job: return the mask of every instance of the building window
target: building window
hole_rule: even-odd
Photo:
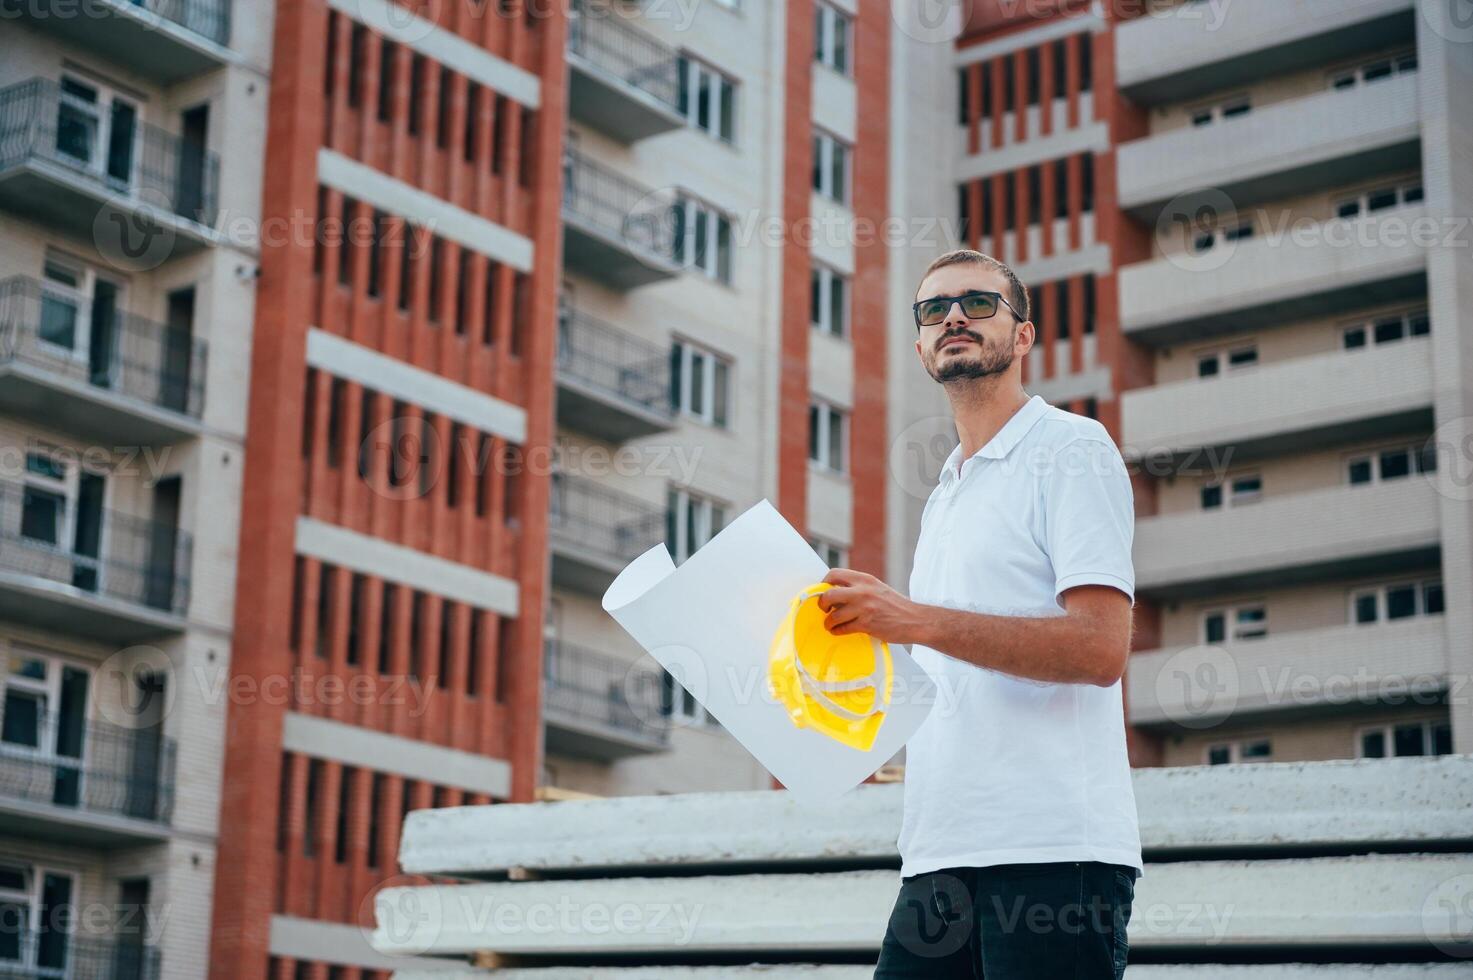
[[[1266,607],[1261,604],[1206,611],[1201,618],[1203,643],[1219,644],[1258,639],[1267,636]]]
[[[730,284],[732,277],[732,245],[731,224],[728,217],[709,205],[687,196],[682,196],[673,207],[674,229],[674,250],[676,261],[721,282]]]
[[[842,74],[850,74],[852,22],[847,14],[825,3],[820,2],[815,5],[815,57],[817,62]]]
[[[849,201],[850,181],[850,147],[830,134],[818,131],[813,136],[813,189],[819,194],[840,204],[845,204]]]
[[[810,545],[824,562],[831,568],[846,567],[848,562],[848,548],[823,538],[814,536],[808,539]]]
[[[1401,479],[1416,473],[1435,473],[1437,468],[1436,443],[1429,440],[1425,443],[1383,449],[1374,453],[1358,454],[1347,459],[1347,480],[1350,485],[1366,485],[1382,481]]]
[[[1198,106],[1190,110],[1190,121],[1193,126],[1201,127],[1211,125],[1223,121],[1244,116],[1250,113],[1252,108],[1250,97],[1246,94],[1208,104]]]
[[[725,526],[726,506],[706,497],[681,488],[672,487],[667,491],[666,544],[676,562],[683,562],[718,533]]]
[[[1428,336],[1430,332],[1430,318],[1425,308],[1404,313],[1378,317],[1372,320],[1350,324],[1342,328],[1342,344],[1344,349],[1349,350],[1365,348],[1373,343],[1377,345],[1399,341],[1407,338]]]
[[[815,263],[812,268],[811,283],[811,326],[823,333],[842,338],[848,335],[849,283],[847,277],[826,266]]]
[[[1203,486],[1200,493],[1202,509],[1214,509],[1224,506],[1239,506],[1256,502],[1262,498],[1262,479],[1260,475],[1252,474],[1231,478],[1226,485],[1219,483],[1212,483]]]
[[[1346,219],[1420,203],[1424,200],[1424,188],[1419,178],[1395,184],[1378,186],[1337,200],[1335,207],[1336,218]]]
[[[831,472],[842,473],[846,471],[847,455],[848,412],[826,402],[816,401],[810,404],[810,436],[809,457],[811,462]]]
[[[1442,614],[1445,608],[1443,586],[1439,578],[1430,580],[1400,582],[1362,588],[1352,592],[1350,599],[1350,620],[1352,625],[1367,625],[1409,618]]]
[[[1409,757],[1452,754],[1452,735],[1450,722],[1429,720],[1402,724],[1376,726],[1359,729],[1357,740],[1358,758]]]
[[[1331,73],[1329,77],[1329,86],[1334,89],[1348,89],[1405,74],[1413,73],[1418,70],[1418,59],[1415,50],[1388,56],[1383,56],[1350,68],[1341,69]]]
[[[1221,225],[1215,228],[1203,229],[1197,231],[1189,243],[1190,250],[1198,254],[1208,251],[1224,243],[1234,243],[1253,238],[1255,231],[1251,218]]]
[[[670,359],[672,407],[686,417],[720,428],[727,428],[729,415],[731,365],[729,360],[686,341],[677,341],[672,344]]]
[[[1269,762],[1272,758],[1271,741],[1264,737],[1210,745],[1205,752],[1205,762],[1210,765]]]
[[[691,126],[728,143],[734,143],[736,82],[721,72],[687,55],[681,55],[678,61],[679,79],[678,108]]]
[[[5,971],[19,976],[58,977],[77,974],[77,968],[68,969],[71,950],[71,921],[76,911],[77,878],[73,873],[47,869],[17,861],[0,862],[0,920],[5,927],[0,936],[0,961],[11,967]]]
[[[1244,344],[1227,349],[1202,352],[1197,353],[1197,377],[1202,378],[1216,377],[1224,372],[1255,366],[1258,362],[1258,352],[1255,344]]]

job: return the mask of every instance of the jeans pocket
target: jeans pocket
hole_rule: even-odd
[[[1128,925],[1131,915],[1136,874],[1134,869],[1115,871],[1115,898],[1112,916],[1113,963],[1115,980],[1122,980],[1126,969],[1129,950]]]

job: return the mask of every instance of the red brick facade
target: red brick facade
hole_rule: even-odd
[[[510,800],[533,798],[540,747],[539,672],[547,554],[548,447],[551,439],[564,73],[564,21],[556,6],[472,1],[405,7],[540,78],[540,105],[527,107],[377,32],[319,0],[278,5],[263,214],[291,230],[290,239],[263,248],[252,363],[233,676],[256,691],[290,678],[288,698],[236,697],[229,707],[211,975],[222,980],[329,976],[328,965],[271,958],[268,939],[273,914],[369,926],[369,896],[396,868],[400,822],[409,809],[493,801],[459,788],[282,751],[286,712],[316,716],[506,760],[511,766]],[[297,554],[295,524],[303,515],[509,579],[519,586],[519,616],[505,616]],[[526,409],[528,430],[520,446],[307,364],[307,336],[313,327]],[[320,184],[317,157],[323,147],[533,240],[533,269],[519,271]],[[421,704],[399,696],[405,677],[423,686]],[[330,976],[351,980],[372,973],[336,966]],[[369,698],[324,694],[371,690]]]

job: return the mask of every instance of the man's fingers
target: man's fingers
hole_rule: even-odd
[[[825,629],[832,633],[840,633],[845,625],[855,622],[859,616],[852,606],[842,606],[829,613],[825,620]]]
[[[820,608],[826,612],[851,601],[857,590],[851,587],[833,587],[820,594],[817,599]]]
[[[856,573],[852,570],[845,568],[834,568],[827,573],[823,580],[825,583],[833,585],[849,585],[853,584]]]

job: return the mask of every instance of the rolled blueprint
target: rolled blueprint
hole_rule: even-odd
[[[769,681],[775,639],[798,598],[825,576],[828,568],[803,538],[765,499],[745,512],[677,568],[663,544],[650,549],[625,568],[604,594],[602,607],[777,779],[799,799],[830,799],[857,785],[892,758],[924,720],[934,700],[934,684],[903,648],[889,647],[887,686],[876,703],[883,706],[883,718],[867,751],[845,743],[813,726],[800,725]],[[828,679],[827,691],[853,692],[855,685],[881,683],[868,677],[845,684]]]

